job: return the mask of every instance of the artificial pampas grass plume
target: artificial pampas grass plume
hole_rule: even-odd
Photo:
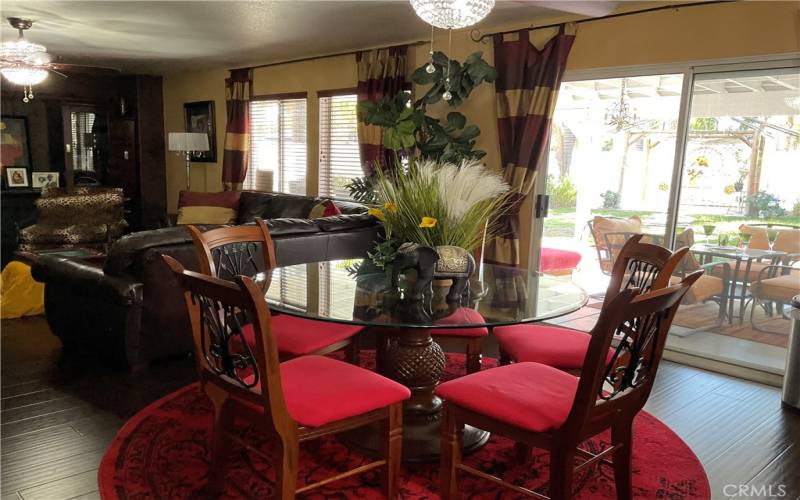
[[[482,164],[475,160],[463,160],[459,168],[452,164],[445,164],[440,167],[437,173],[437,177],[439,194],[447,213],[448,217],[454,220],[460,220],[478,203],[501,196],[509,190],[509,186],[501,176],[486,169]]]
[[[498,174],[491,172],[476,161],[464,161],[460,166],[428,160],[413,160],[405,172],[387,173],[376,171],[375,191],[377,200],[382,207],[390,206],[392,210],[380,210],[380,217],[385,227],[387,239],[394,239],[400,243],[411,242],[429,246],[450,245],[459,246],[471,251],[481,245],[484,237],[491,238],[497,229],[496,218],[503,209],[509,187]],[[379,209],[375,209],[376,218]]]

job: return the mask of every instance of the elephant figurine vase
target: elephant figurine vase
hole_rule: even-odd
[[[476,266],[474,258],[468,251],[463,248],[455,246],[437,246],[436,250],[439,256],[434,273],[434,279],[452,279],[452,284],[447,295],[447,300],[449,303],[456,302],[461,302],[468,299],[469,291],[469,279],[475,270]]]

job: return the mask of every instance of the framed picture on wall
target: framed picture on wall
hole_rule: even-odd
[[[0,119],[0,159],[3,167],[19,167],[29,169],[31,168],[31,158],[30,154],[27,121],[25,117],[19,116],[2,116]]]
[[[28,172],[28,168],[14,167],[5,167],[6,179],[8,188],[22,188],[29,187]]]
[[[193,152],[191,156],[191,161],[196,162],[216,162],[217,160],[215,117],[214,101],[199,101],[199,102],[184,103],[185,121],[185,126],[186,132],[205,133],[208,135],[208,142],[210,150],[203,152]]]
[[[49,171],[51,172],[32,172],[31,176],[32,178],[32,187],[36,189],[40,189],[44,187],[59,187],[59,172]]]

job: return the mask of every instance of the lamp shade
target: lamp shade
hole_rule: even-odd
[[[181,133],[177,132],[168,134],[168,147],[170,151],[209,151],[208,137],[207,134],[201,133]]]

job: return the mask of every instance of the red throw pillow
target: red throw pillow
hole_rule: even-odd
[[[209,192],[198,192],[182,191],[179,193],[178,208],[193,206],[220,207],[229,208],[238,211],[240,200],[240,196],[241,192],[237,191]]]
[[[316,219],[314,218],[333,216],[342,214],[341,210],[338,208],[332,200],[326,200],[321,202],[314,206],[309,214],[309,219]]]

